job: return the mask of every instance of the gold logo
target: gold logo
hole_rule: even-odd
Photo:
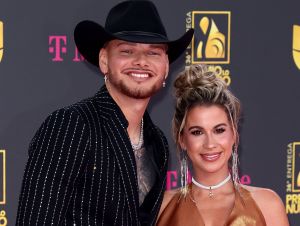
[[[195,30],[195,34],[192,43],[192,48],[191,52],[192,64],[198,63],[217,64],[230,64],[230,36],[231,14],[230,12],[226,11],[217,12],[213,11],[192,11],[192,26]]]
[[[293,142],[287,145],[287,165],[286,170],[287,168],[286,176],[287,180],[286,181],[286,213],[289,214],[299,214],[300,212],[300,158],[300,142]]]
[[[0,21],[0,62],[1,62],[3,55],[3,50],[4,52],[3,47],[3,22]]]
[[[5,150],[0,150],[0,204],[6,204],[6,154]]]
[[[205,53],[205,57],[208,58],[224,58],[225,54],[225,38],[224,34],[220,33],[213,19],[209,20],[209,18],[205,17],[203,17],[200,22],[200,27],[203,33],[203,34],[208,36],[207,41],[207,43],[204,52],[203,45],[203,41],[200,41],[198,45],[197,52],[197,58],[203,58],[202,53],[203,52]],[[208,29],[211,22],[210,30],[208,35]]]
[[[294,142],[293,145],[293,160],[292,177],[292,192],[300,192],[300,142]]]
[[[300,26],[298,25],[294,25],[293,28],[293,55],[294,61],[299,70],[300,70]]]

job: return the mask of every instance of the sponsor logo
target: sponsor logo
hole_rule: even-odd
[[[67,49],[66,45],[67,43],[66,36],[49,36],[49,53],[52,53],[54,56],[54,58],[52,58],[52,61],[63,61],[62,55],[66,53],[67,53]]]
[[[289,214],[299,214],[300,212],[300,142],[294,142],[287,145],[287,163],[286,182],[286,213]]]
[[[187,66],[194,64],[208,64],[210,69],[216,72],[217,76],[221,77],[229,86],[231,84],[231,80],[230,73],[229,69],[223,68],[230,63],[230,52],[231,30],[231,12],[227,11],[192,11],[187,13],[186,18],[186,29],[194,28],[195,31],[194,36],[189,47],[188,47],[186,51],[185,62]]]
[[[178,172],[175,170],[173,171],[168,171],[167,174],[166,186],[166,190],[169,190],[177,188],[181,186],[180,181],[180,176],[178,176]],[[240,182],[243,184],[247,185],[251,184],[251,177],[248,175],[243,175],[242,177],[241,175]],[[188,183],[191,183],[191,175],[189,171],[188,178]]]
[[[4,49],[4,34],[3,27],[3,23],[4,22],[0,21],[0,62],[2,61]]]
[[[67,57],[68,51],[67,40],[67,36],[65,35],[50,35],[48,39],[49,47],[49,52],[52,56],[52,61],[55,62],[60,62],[64,61]],[[84,61],[84,59],[80,54],[75,45],[75,47],[71,48],[74,50],[72,54],[72,61],[75,62],[79,62]]]
[[[293,28],[293,51],[292,49],[293,54],[293,58],[295,63],[299,70],[300,70],[300,26],[298,25],[294,25]]]

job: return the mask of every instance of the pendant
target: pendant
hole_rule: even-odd
[[[213,193],[211,187],[209,189],[209,198],[213,198]]]

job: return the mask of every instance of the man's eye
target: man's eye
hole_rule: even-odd
[[[225,128],[218,128],[214,131],[218,134],[222,134],[221,133],[225,132]]]
[[[132,52],[132,50],[130,50],[124,49],[126,50],[121,50],[121,53],[126,54],[131,54]]]
[[[203,133],[199,130],[195,130],[191,131],[191,135],[192,134],[196,136],[200,135]]]
[[[157,51],[149,51],[148,54],[151,55],[156,56],[154,55],[159,55],[161,54]]]

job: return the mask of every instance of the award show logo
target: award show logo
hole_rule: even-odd
[[[289,214],[299,214],[300,212],[300,142],[294,142],[287,145],[287,165],[286,184],[286,213]]]
[[[293,28],[293,58],[295,63],[299,70],[300,70],[300,26],[298,25],[294,25]]]
[[[197,11],[192,13],[192,26],[195,30],[195,36],[192,42],[192,63],[197,63],[220,64],[226,64],[230,63],[230,12],[205,12]]]
[[[0,62],[2,61],[4,49],[3,50],[4,46],[3,47],[4,42],[3,39],[4,39],[3,24],[2,20],[1,22],[0,20]]]
[[[227,11],[192,11],[187,13],[186,22],[186,29],[194,28],[195,32],[190,46],[187,48],[185,60],[186,65],[197,64],[202,63],[210,65],[210,70],[214,70],[228,85],[231,83],[230,71],[226,69],[222,65],[230,64],[230,50],[231,28],[231,12]]]

